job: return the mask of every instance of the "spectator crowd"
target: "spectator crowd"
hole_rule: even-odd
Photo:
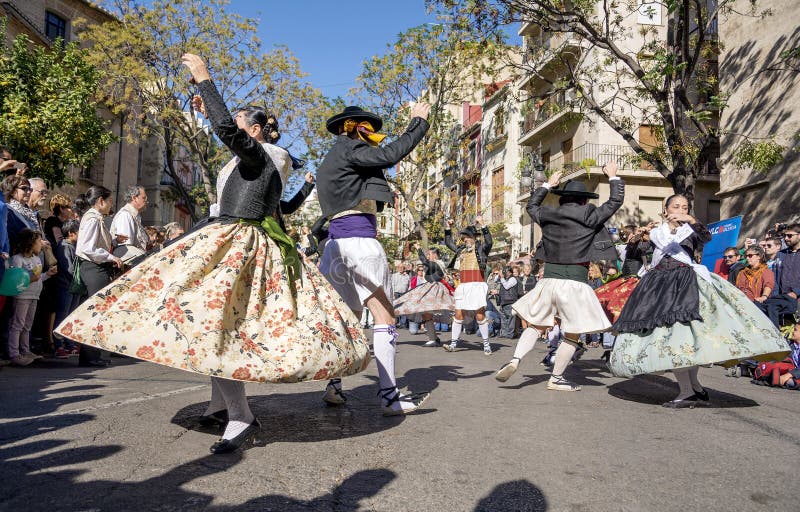
[[[144,187],[133,186],[124,191],[125,204],[116,212],[111,211],[111,191],[101,186],[93,186],[84,194],[71,198],[59,193],[51,194],[44,179],[28,176],[25,164],[15,160],[7,148],[0,147],[0,260],[0,339],[2,343],[0,366],[12,365],[24,367],[46,356],[64,359],[77,356],[82,365],[103,366],[108,364],[95,349],[79,347],[69,341],[53,337],[53,330],[88,294],[98,290],[150,252],[158,251],[171,241],[183,234],[183,228],[176,222],[162,227],[142,225],[141,214],[149,202]],[[112,221],[107,227],[106,216]]]

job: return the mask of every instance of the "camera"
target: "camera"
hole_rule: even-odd
[[[780,223],[776,225],[776,229],[779,231],[782,231],[786,229],[787,228],[787,224],[783,223]]]

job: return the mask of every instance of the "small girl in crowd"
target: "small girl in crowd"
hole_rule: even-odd
[[[55,252],[58,264],[58,273],[54,279],[55,283],[56,302],[55,325],[59,325],[80,303],[80,295],[72,293],[70,289],[73,277],[76,251],[76,246],[79,229],[79,221],[71,219],[64,222],[60,230],[63,236],[56,248]],[[54,337],[55,357],[63,359],[72,356],[78,356],[79,352],[76,344],[66,338]]]
[[[43,356],[30,352],[29,339],[37,304],[43,285],[43,281],[55,274],[58,270],[56,266],[51,267],[46,273],[42,274],[43,265],[40,256],[43,246],[42,233],[25,228],[20,231],[17,240],[16,251],[11,260],[11,267],[17,267],[25,269],[30,275],[30,285],[13,299],[13,312],[8,339],[8,348],[12,363],[18,366],[26,366]]]

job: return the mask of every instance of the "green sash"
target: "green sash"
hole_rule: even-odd
[[[260,223],[258,221],[241,219],[239,222],[260,226],[264,229],[266,233],[279,247],[287,273],[290,285],[292,296],[296,296],[295,282],[301,275],[301,269],[300,258],[294,242],[281,228],[278,222],[274,217],[268,216],[263,219]]]

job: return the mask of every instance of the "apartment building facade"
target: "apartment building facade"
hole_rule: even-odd
[[[112,143],[100,154],[91,167],[82,169],[74,168],[69,171],[72,184],[62,186],[57,190],[73,198],[94,185],[103,185],[112,191],[116,211],[124,205],[124,192],[126,188],[137,184],[145,187],[150,201],[142,216],[145,225],[161,225],[177,220],[187,229],[191,223],[187,205],[177,197],[173,181],[164,172],[166,165],[163,148],[157,140],[129,140],[121,135],[134,125],[123,125],[132,121],[113,115],[106,109],[99,107],[98,114],[108,122],[109,130],[121,137],[119,142]],[[74,24],[79,18],[91,23],[104,23],[116,20],[112,14],[93,2],[82,0],[2,0],[0,4],[0,15],[8,20],[7,38],[9,43],[19,34],[26,34],[34,45],[49,47],[59,37],[69,42],[76,39]],[[179,154],[175,166],[182,179],[190,189],[200,179],[199,172]]]
[[[759,2],[759,8],[772,10],[773,15],[762,18],[746,16],[732,16],[720,25],[720,38],[725,43],[720,59],[721,89],[730,93],[727,109],[723,111],[721,125],[724,131],[721,160],[721,189],[717,195],[721,200],[723,217],[743,215],[740,238],[761,238],[775,223],[800,222],[800,108],[800,79],[797,70],[797,58],[784,60],[785,52],[800,48],[800,30],[797,23],[800,7],[795,0],[764,0]],[[747,139],[741,135],[746,135],[753,140],[763,140],[771,138],[786,148],[783,160],[764,174],[758,173],[747,167],[740,168],[735,165],[736,154]],[[745,9],[750,2],[739,0],[733,8]]]
[[[600,168],[609,160],[616,160],[621,168],[620,176],[626,181],[626,193],[624,205],[610,221],[609,225],[643,224],[658,219],[664,199],[673,193],[670,183],[647,162],[637,163],[630,145],[599,116],[580,110],[577,92],[573,90],[557,91],[551,86],[566,77],[568,67],[574,65],[595,66],[604,56],[572,33],[547,33],[534,23],[523,23],[518,33],[523,39],[523,51],[539,56],[530,71],[519,77],[516,86],[521,97],[519,143],[522,165],[532,171],[533,163],[540,158],[545,169],[565,171],[564,180],[573,179],[585,181],[588,189],[601,195],[597,203],[607,200],[610,190]],[[617,43],[635,55],[644,42],[638,28],[645,25],[666,40],[667,20],[666,8],[660,3],[649,3],[647,12],[640,11],[639,15],[626,17],[624,22],[633,36]],[[695,193],[695,214],[701,221],[710,222],[720,219],[720,201],[715,195],[719,187],[719,177],[714,171],[700,174]],[[656,146],[655,127],[647,124],[644,118],[629,114],[635,123],[634,136],[645,149]],[[521,218],[522,248],[527,251],[541,239],[538,227],[531,229],[530,218],[525,214]],[[530,190],[521,189],[517,200],[524,206],[530,195]],[[544,176],[532,175],[537,185],[544,181]],[[611,95],[614,91],[610,90],[605,93]]]

